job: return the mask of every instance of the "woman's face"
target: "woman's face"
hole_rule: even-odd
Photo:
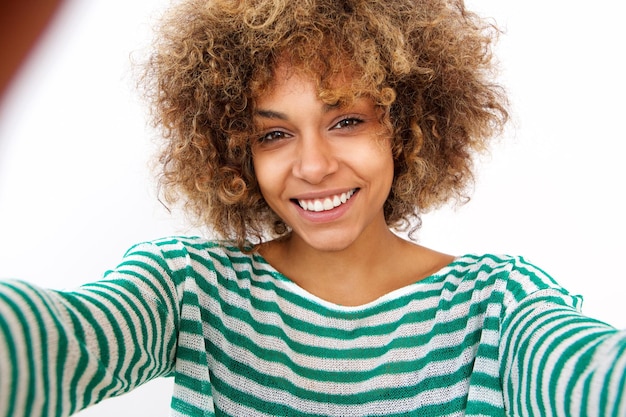
[[[389,193],[393,178],[393,161],[388,138],[380,138],[384,129],[379,119],[379,110],[369,98],[358,98],[347,106],[334,106],[326,104],[319,99],[315,83],[300,73],[279,66],[269,93],[260,97],[256,104],[255,122],[261,126],[261,135],[253,143],[253,163],[262,194],[270,207],[293,231],[293,238],[300,239],[317,250],[332,251],[345,249],[358,240],[368,237],[375,238],[380,231],[388,231],[383,212],[383,205]]]

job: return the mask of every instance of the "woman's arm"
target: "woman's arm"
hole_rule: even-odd
[[[557,290],[547,289],[530,294],[505,318],[500,353],[505,403],[511,415],[536,416],[626,416],[626,332],[617,330],[606,324],[586,317],[565,301]]]
[[[178,304],[175,285],[165,262],[151,245],[142,245],[132,249],[118,268],[107,273],[104,280],[84,286],[73,292],[61,292],[42,289],[19,281],[8,281],[0,284],[0,416],[66,416],[106,398],[125,393],[145,382],[171,372],[174,364],[178,315]]]

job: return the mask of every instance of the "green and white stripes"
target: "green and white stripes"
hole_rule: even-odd
[[[101,399],[127,391],[148,379],[171,374],[176,378],[171,410],[174,416],[220,415],[257,416],[463,416],[626,415],[625,400],[626,335],[578,313],[581,301],[560,288],[549,276],[521,258],[487,255],[461,257],[434,275],[359,307],[341,307],[313,296],[276,271],[259,256],[246,254],[227,244],[192,238],[169,238],[132,247],[120,266],[108,272],[103,280],[70,293],[44,291],[15,281],[0,285],[0,405],[0,415],[65,415]]]
[[[71,294],[38,289],[21,282],[12,281],[0,284],[0,416],[66,416],[103,399],[126,392],[146,381],[171,372],[176,348],[175,312],[179,310],[172,293],[163,294],[167,287],[156,288],[151,284],[156,278],[147,279],[132,276],[127,269],[122,268],[114,274],[116,279],[88,285]],[[167,309],[161,301],[167,300]]]

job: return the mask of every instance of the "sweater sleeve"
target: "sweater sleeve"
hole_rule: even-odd
[[[604,323],[585,316],[579,311],[580,298],[571,296],[549,277],[531,267],[527,267],[521,272],[515,270],[512,288],[516,287],[509,298],[517,300],[507,307],[503,323],[500,353],[501,372],[505,402],[508,415],[539,416],[626,416],[626,332],[618,330]],[[532,287],[532,292],[524,294],[524,290]]]
[[[175,283],[157,248],[150,245],[143,245],[132,248],[117,269],[107,272],[104,279],[69,292],[47,290],[19,281],[5,281],[0,284],[0,416],[67,416],[109,397],[125,393],[147,381],[171,373],[174,365],[179,309]]]

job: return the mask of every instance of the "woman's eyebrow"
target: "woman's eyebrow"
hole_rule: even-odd
[[[255,115],[265,118],[272,119],[288,120],[288,118],[286,114],[279,112],[271,110],[258,109],[255,111]]]
[[[262,109],[258,109],[255,111],[255,115],[263,118],[274,119],[287,120],[290,118],[284,113],[272,110]],[[341,106],[337,104],[325,104],[323,107],[323,112],[326,113]]]

